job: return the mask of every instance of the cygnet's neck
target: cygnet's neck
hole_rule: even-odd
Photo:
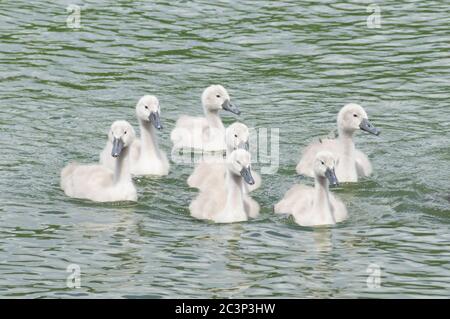
[[[120,154],[116,159],[114,175],[114,184],[118,184],[131,181],[131,177],[129,163],[129,156],[130,148],[128,147],[124,147],[121,152]]]
[[[146,121],[141,119],[139,119],[141,139],[141,143],[140,158],[148,159],[149,157],[153,157],[160,158],[160,151],[158,147],[158,142],[156,132],[154,127],[150,121]]]
[[[331,223],[329,222],[335,223],[335,219],[332,210],[331,206],[328,181],[325,177],[316,175],[315,178],[314,196],[313,205],[313,209],[314,213],[319,215],[320,220],[326,223]]]
[[[210,129],[217,129],[222,131],[226,131],[225,130],[224,126],[219,115],[219,110],[209,110],[205,108],[204,107],[205,112],[205,116],[209,125]]]
[[[232,212],[235,216],[239,216],[246,215],[244,207],[243,196],[243,180],[241,176],[235,174],[229,170],[227,170],[226,175],[227,199],[226,205],[225,207],[225,211]]]
[[[355,151],[355,146],[353,140],[353,131],[348,131],[340,130],[338,140],[340,157],[339,162],[336,169],[338,178],[348,179],[353,180],[357,180],[356,162]]]
[[[339,129],[339,133],[338,138],[339,143],[344,156],[354,157],[353,156],[355,150],[355,146],[353,141],[353,137],[354,131]]]

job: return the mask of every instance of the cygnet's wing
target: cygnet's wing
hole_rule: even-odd
[[[91,198],[95,197],[99,194],[102,194],[109,187],[113,185],[113,172],[109,169],[101,165],[75,165],[77,166],[68,167],[64,174],[68,171],[71,171],[66,180],[62,181],[64,185],[64,190],[69,196],[81,198]]]
[[[333,208],[333,210],[335,218],[335,222],[340,222],[344,220],[348,217],[347,209],[344,203],[337,197],[332,193],[331,192],[329,196],[331,204]]]
[[[79,164],[75,162],[72,162],[70,163],[62,169],[61,174],[61,180],[60,185],[63,190],[66,190],[67,186],[68,188],[71,183],[72,177],[72,175],[74,171],[79,165]]]
[[[259,214],[260,208],[260,206],[254,199],[247,195],[244,195],[244,209],[248,216],[248,217],[252,218],[256,218]]]
[[[183,115],[177,120],[175,129],[176,128],[184,128],[191,129],[201,127],[207,127],[208,125],[206,118],[202,117],[195,117]]]
[[[188,185],[194,188],[203,189],[212,185],[212,186],[225,183],[225,179],[224,176],[225,172],[225,168],[224,164],[219,164],[207,163],[203,162],[198,164],[195,168],[193,172],[189,177],[187,181]]]
[[[332,139],[319,139],[319,141],[312,143],[305,148],[303,152],[300,160],[296,168],[297,173],[311,177],[315,176],[314,175],[314,162],[317,152],[328,150],[327,151],[336,152],[336,140]]]
[[[305,199],[309,198],[309,187],[300,184],[296,184],[289,189],[284,196],[283,199],[274,206],[274,212],[278,214],[293,214],[297,206],[302,203]]]
[[[113,172],[109,169],[103,166],[99,165],[85,165],[83,166],[79,166],[74,172],[74,179],[76,180],[75,184],[81,187],[89,187],[93,190],[97,190],[100,188],[104,188],[112,186],[114,181],[113,178]]]
[[[369,159],[368,158],[362,151],[356,149],[355,153],[355,157],[356,165],[358,176],[361,176],[366,177],[372,174],[372,166]]]
[[[223,186],[218,185],[217,187],[205,191],[201,191],[195,199],[191,203],[189,207],[192,216],[199,219],[211,219],[217,214],[222,211],[225,206],[226,202],[226,192]]]
[[[198,219],[207,219],[207,211],[210,210],[206,207],[206,203],[208,199],[205,195],[206,194],[199,193],[194,200],[190,203],[189,208],[191,216]]]
[[[175,128],[171,131],[171,140],[176,147],[191,147],[191,145],[195,144],[195,139],[202,139],[203,131],[208,127],[208,123],[206,118],[200,117],[182,116],[177,120]],[[201,135],[198,137],[194,136],[196,135]]]

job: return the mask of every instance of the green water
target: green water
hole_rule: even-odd
[[[0,1],[0,297],[46,297],[227,297],[448,297],[450,293],[450,195],[449,191],[450,171],[450,30],[448,1],[381,1],[381,28],[367,28],[368,2],[239,1],[76,1],[81,7],[81,30],[66,27],[68,1]],[[98,204],[66,197],[59,187],[59,170],[70,161],[95,162],[105,142],[107,129],[114,120],[126,119],[136,126],[133,107],[140,96],[153,93],[160,98],[164,128],[160,135],[160,147],[170,153],[170,132],[180,114],[201,114],[200,95],[203,89],[214,82],[224,85],[243,110],[239,119],[251,127],[280,129],[280,167],[275,175],[262,175],[264,185],[252,195],[262,206],[261,216],[250,222],[221,226],[192,219],[187,208],[196,192],[185,184],[193,166],[172,163],[168,177],[135,179],[140,200],[136,203]],[[295,167],[301,151],[314,137],[328,134],[334,128],[337,111],[348,101],[363,104],[374,124],[382,130],[380,138],[358,132],[355,143],[371,158],[375,174],[355,185],[343,185],[334,191],[348,206],[350,219],[334,227],[322,229],[302,228],[289,219],[272,214],[272,207],[294,182],[312,183],[296,176]],[[66,287],[67,265],[78,264],[81,268],[81,288],[73,289]],[[380,266],[381,284],[379,288],[366,285],[371,263]],[[224,123],[231,124],[237,117],[224,113]]]

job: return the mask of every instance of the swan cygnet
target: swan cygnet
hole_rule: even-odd
[[[205,161],[198,164],[195,168],[192,174],[188,178],[187,182],[190,187],[197,188],[203,190],[217,184],[223,184],[225,179],[226,167],[224,159],[215,157],[212,163]],[[227,150],[227,154],[231,154],[235,149],[244,149],[249,151],[249,138],[250,134],[247,126],[239,122],[236,122],[227,127],[225,134],[225,138]],[[252,173],[255,183],[252,185],[245,184],[246,191],[250,192],[260,187],[261,183],[261,177],[257,172],[253,171]]]
[[[61,187],[67,196],[76,198],[87,199],[98,202],[129,201],[137,201],[137,192],[131,177],[129,163],[130,147],[135,137],[135,133],[131,125],[125,121],[117,121],[112,124],[108,137],[111,145],[110,154],[115,160],[115,168],[112,170],[102,165],[95,164],[89,165],[82,165],[75,163],[68,164],[61,172]]]
[[[170,165],[165,153],[159,149],[156,130],[161,130],[163,127],[160,120],[160,105],[158,100],[155,96],[149,95],[144,95],[138,102],[136,106],[136,115],[139,122],[140,130],[140,139],[136,139],[131,146],[130,157],[130,168],[132,175],[138,176],[147,175],[153,175],[162,176],[168,174]],[[100,163],[110,168],[114,168],[114,161],[109,154],[112,142],[108,141],[106,146],[100,155]]]
[[[315,184],[314,188],[299,184],[295,185],[287,192],[282,200],[274,206],[274,211],[278,214],[292,214],[297,224],[304,226],[310,226],[331,225],[341,221],[347,218],[347,210],[343,202],[334,196],[329,191],[329,185],[335,186],[339,184],[335,172],[335,157],[331,152],[325,151],[318,152],[314,161],[314,166]]]
[[[192,201],[189,207],[192,216],[199,219],[206,219],[211,220],[217,223],[229,223],[246,221],[250,218],[254,218],[258,216],[259,212],[259,204],[244,192],[244,183],[251,185],[255,184],[251,171],[251,156],[249,152],[243,149],[237,149],[227,156],[226,171],[226,175],[223,183],[215,185],[200,192],[198,196]]]
[[[220,85],[212,85],[204,90],[201,98],[205,117],[182,116],[176,121],[176,126],[171,133],[171,139],[175,149],[189,149],[205,151],[209,152],[222,151],[226,150],[225,140],[224,135],[226,131],[219,115],[219,110],[225,110],[238,115],[240,114],[239,108],[230,101],[230,97],[226,89]]]
[[[358,182],[358,176],[368,177],[372,172],[372,166],[367,156],[362,152],[356,148],[353,139],[353,134],[358,130],[362,130],[378,136],[380,134],[380,130],[370,123],[366,112],[359,104],[351,103],[344,106],[340,111],[337,118],[338,136],[336,139],[323,139],[306,147],[296,168],[297,173],[312,177],[314,176],[314,164],[316,154],[320,151],[326,150],[334,153],[337,158],[336,175],[340,182]]]

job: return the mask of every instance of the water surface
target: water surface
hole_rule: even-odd
[[[450,153],[449,148],[450,128],[450,35],[447,1],[385,1],[381,2],[381,28],[367,28],[368,2],[302,1],[120,1],[82,1],[81,6],[81,29],[70,29],[66,24],[68,1],[15,1],[0,2],[0,297],[78,297],[145,297],[149,298],[184,297],[284,297],[288,298],[351,297],[448,297],[450,293],[450,214]],[[165,129],[160,135],[161,148],[170,153],[170,132],[180,114],[201,114],[200,93],[213,82],[223,84],[243,110],[239,120],[254,128],[280,129],[280,167],[275,175],[263,175],[263,186],[253,194],[262,207],[261,216],[252,222],[228,225],[215,225],[191,219],[187,206],[197,192],[185,184],[193,166],[173,164],[167,178],[136,178],[139,195],[138,203],[99,204],[67,198],[59,187],[59,171],[70,161],[95,162],[104,145],[108,128],[114,120],[125,119],[137,126],[133,108],[140,95],[155,94],[160,98]],[[299,227],[291,219],[273,215],[272,208],[294,182],[312,183],[296,176],[295,167],[301,151],[314,137],[326,135],[334,129],[336,113],[346,102],[362,103],[374,124],[383,129],[380,138],[358,132],[355,143],[371,158],[375,174],[355,185],[343,185],[334,191],[347,205],[351,217],[335,227],[316,229]],[[78,264],[81,268],[81,289],[66,288],[67,265]],[[381,288],[367,286],[368,273],[375,263],[381,269]],[[236,120],[234,115],[222,114],[227,125]]]

